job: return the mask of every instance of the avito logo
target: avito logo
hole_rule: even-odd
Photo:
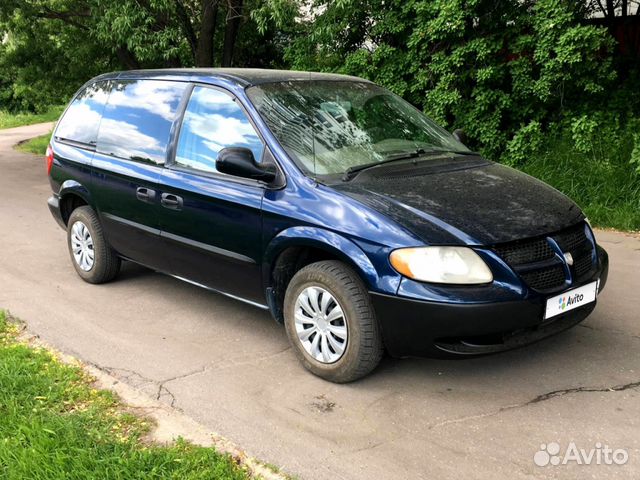
[[[565,297],[565,296],[559,298],[559,305],[561,310],[563,310],[568,306],[570,306],[580,302],[584,299],[584,295],[576,293],[572,296]]]

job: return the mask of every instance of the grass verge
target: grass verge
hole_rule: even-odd
[[[0,311],[0,477],[8,480],[25,478],[68,479],[100,478],[105,479],[199,479],[236,480],[248,478],[246,473],[233,463],[229,457],[221,455],[211,448],[195,446],[181,439],[169,447],[145,443],[142,439],[150,426],[146,420],[127,412],[110,391],[93,389],[91,378],[80,368],[62,363],[46,350],[28,346],[17,339],[18,327],[9,322],[5,312]]]
[[[56,121],[60,116],[65,107],[63,106],[52,106],[45,112],[39,114],[29,113],[23,113],[15,114],[4,111],[0,111],[0,129],[10,128],[38,123],[53,121]]]
[[[640,176],[629,164],[629,152],[618,153],[614,152],[597,151],[589,155],[576,152],[566,139],[554,142],[545,152],[519,168],[523,171],[551,185],[574,200],[583,210],[594,226],[627,231],[640,231]]]
[[[16,149],[23,152],[28,153],[44,156],[49,142],[51,137],[51,133],[49,133],[44,135],[33,138],[24,142],[20,143],[16,146]]]

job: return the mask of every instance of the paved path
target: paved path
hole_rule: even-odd
[[[610,280],[594,314],[582,325],[547,341],[513,352],[474,360],[452,361],[385,359],[374,375],[354,384],[339,386],[319,380],[302,369],[289,348],[284,330],[273,322],[265,312],[129,264],[117,282],[101,286],[91,286],[78,279],[68,259],[64,233],[51,218],[45,203],[50,194],[43,158],[15,152],[10,147],[19,140],[49,131],[47,124],[0,131],[0,305],[28,321],[30,329],[60,349],[104,369],[132,385],[175,406],[202,423],[245,447],[249,452],[305,479],[444,479],[477,478],[507,479],[542,478],[640,478],[640,239],[619,233],[598,232],[599,241],[611,254]],[[625,466],[535,466],[533,456],[543,443],[558,442],[564,450],[572,440],[578,448],[591,449],[597,442],[628,450],[629,460]]]

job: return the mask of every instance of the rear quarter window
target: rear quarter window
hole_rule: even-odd
[[[164,163],[172,126],[176,118],[180,102],[187,86],[185,83],[150,80],[126,80],[114,82],[100,125],[96,150],[101,153],[131,160],[159,164]]]
[[[79,92],[73,100],[58,123],[55,133],[56,140],[70,141],[94,147],[96,144],[100,122],[107,100],[111,86],[109,81],[99,81],[88,86]]]

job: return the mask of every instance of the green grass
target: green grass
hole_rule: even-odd
[[[590,154],[577,153],[567,141],[555,141],[545,152],[523,166],[521,170],[551,185],[571,198],[581,207],[594,226],[629,231],[640,231],[640,177],[629,163],[630,152],[628,148],[620,148],[616,150],[596,149]]]
[[[93,388],[90,378],[79,368],[62,363],[46,350],[25,345],[17,340],[15,324],[9,322],[5,313],[0,310],[0,478],[7,479],[128,479],[247,479],[247,475],[228,458],[209,448],[195,446],[181,440],[170,446],[160,446],[146,443],[141,440],[150,427],[148,422],[125,411],[110,392]]]
[[[3,111],[0,111],[0,129],[10,128],[44,122],[56,121],[60,116],[65,107],[63,106],[54,106],[49,108],[46,112],[38,114],[30,113],[21,113],[15,114]]]
[[[45,155],[45,152],[51,137],[51,133],[33,138],[24,142],[19,144],[16,148],[22,152],[31,153],[38,155]]]

